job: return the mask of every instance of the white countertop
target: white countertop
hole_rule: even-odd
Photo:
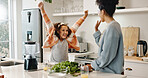
[[[85,52],[83,53],[68,53],[69,61],[73,61],[74,62],[77,56],[78,57],[82,57],[86,56],[87,57],[89,55],[94,54],[94,52]]]
[[[125,59],[125,62],[130,62],[141,63],[148,64],[148,62],[136,60]]]
[[[6,66],[4,67],[3,65],[2,70],[2,71],[5,77],[6,78],[82,78],[80,76],[76,77],[71,76],[70,74],[66,75],[59,75],[61,76],[54,75],[52,74],[48,75],[48,72],[42,70],[41,67],[42,69],[42,64],[38,64],[40,65],[38,67],[40,68],[36,71],[26,71],[24,70],[24,66],[23,65],[25,64],[21,64],[21,65],[10,66]],[[95,72],[91,72],[89,75],[89,78],[126,78],[126,76],[117,74],[104,73],[97,71],[93,71]]]
[[[81,57],[89,55],[94,54],[94,52],[85,52],[83,53],[68,53],[69,56]]]

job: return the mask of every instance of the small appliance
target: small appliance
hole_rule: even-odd
[[[76,53],[74,52],[78,53],[87,52],[88,50],[88,43],[79,43],[80,50],[78,51],[74,50],[76,49],[70,48],[68,49],[69,53]]]
[[[25,45],[30,45],[31,48],[31,45],[35,45],[36,43],[36,47],[40,50],[37,51],[39,52],[37,58],[36,58],[38,62],[41,62],[42,64],[43,60],[43,49],[41,48],[43,43],[43,38],[42,34],[43,36],[42,29],[42,18],[40,10],[37,8],[34,8],[30,9],[23,9],[22,14],[21,12],[22,16],[22,44],[23,42],[22,47],[22,55],[25,54],[25,47],[26,49]],[[27,41],[33,41],[35,42],[31,42],[27,44],[23,44]],[[30,57],[28,54],[28,58],[31,57],[32,57],[33,53]],[[31,50],[30,52],[32,52]]]
[[[36,58],[37,52],[38,54],[37,50],[37,46],[36,42],[30,41],[26,41],[24,46],[25,48],[24,61],[24,69],[26,70],[30,70],[37,69],[37,65],[38,65]]]
[[[139,40],[137,44],[137,56],[140,57],[145,56],[145,55],[147,51],[147,42],[143,40]]]
[[[78,43],[80,44],[80,48],[79,52],[87,52],[88,50],[88,43]]]

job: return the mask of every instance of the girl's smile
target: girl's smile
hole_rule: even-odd
[[[68,27],[66,26],[62,26],[60,30],[60,34],[59,32],[60,36],[61,39],[66,39],[68,34]]]

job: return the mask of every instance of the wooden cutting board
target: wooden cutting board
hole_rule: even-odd
[[[142,57],[132,56],[125,56],[123,57],[127,60],[133,60],[142,61]]]
[[[139,39],[140,29],[139,27],[122,27],[123,38],[124,42],[125,50],[128,51],[128,49],[130,46],[134,47],[134,51],[136,51],[134,53],[136,56],[137,52],[137,43]]]

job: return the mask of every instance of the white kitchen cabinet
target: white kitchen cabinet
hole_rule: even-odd
[[[58,1],[63,1],[63,5],[62,9],[61,7],[57,9],[54,10],[56,10],[54,14],[52,15],[55,16],[67,16],[78,15],[82,15],[85,13],[82,11],[89,10],[89,14],[97,13],[98,7],[96,4],[96,1],[95,3],[96,0],[60,0]]]
[[[139,0],[119,0],[120,3],[118,3],[120,4],[116,6],[124,6],[127,8],[125,9],[116,10],[115,14],[126,13],[141,12],[147,12],[148,10],[148,3],[147,5],[148,1],[148,0],[141,0],[143,1]],[[80,4],[78,5],[82,5],[83,7],[83,11],[76,11],[62,12],[58,13],[54,13],[53,16],[70,16],[79,15],[83,15],[84,13],[85,12],[82,12],[87,9],[88,11],[89,9],[89,14],[92,15],[98,15],[98,11],[97,13],[98,7],[95,2],[97,0],[72,0],[75,5],[76,2]],[[72,4],[71,4],[67,7],[70,7],[71,9]],[[65,1],[66,3],[66,0],[62,0]],[[76,1],[81,1],[79,2]]]
[[[124,72],[126,76],[127,74],[127,78],[148,78],[148,63],[142,63],[134,62],[130,62],[126,61],[124,66],[125,70]],[[131,68],[132,70],[133,71],[127,70],[125,69],[127,68]]]
[[[148,0],[119,0],[120,4],[119,2],[119,6],[125,6],[127,8],[139,8],[148,7],[148,3],[147,5],[148,1]]]

